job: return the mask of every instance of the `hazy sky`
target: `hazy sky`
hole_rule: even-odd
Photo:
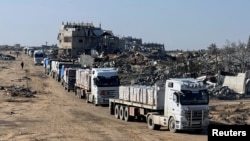
[[[112,30],[115,35],[120,36],[131,36],[135,38],[141,38],[144,43],[154,42],[164,44],[166,50],[180,49],[187,50],[206,49],[211,43],[215,43],[219,48],[223,46],[227,40],[231,42],[242,42],[247,43],[250,33],[250,0],[0,0],[0,45],[6,44],[11,45],[18,43],[25,46],[37,46],[44,45],[47,41],[48,45],[54,44],[58,44],[57,35],[62,22],[92,22],[96,27],[101,23],[102,28],[106,30]]]

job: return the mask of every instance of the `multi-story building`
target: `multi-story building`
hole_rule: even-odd
[[[142,39],[140,38],[134,38],[130,36],[126,37],[124,37],[120,38],[119,47],[122,51],[126,51],[133,50],[141,46],[142,44]]]
[[[64,24],[64,22],[61,26],[58,36],[59,45],[58,56],[61,58],[76,58],[80,56],[78,55],[85,54],[91,54],[92,52],[103,53],[107,53],[114,52],[118,50],[119,38],[113,35],[112,31],[103,30],[100,25],[99,27],[95,27],[92,23],[68,23]]]

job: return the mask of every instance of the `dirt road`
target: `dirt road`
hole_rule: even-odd
[[[68,141],[129,141],[185,141],[189,140],[196,141],[206,141],[207,137],[206,133],[202,134],[186,133],[188,132],[178,133],[171,133],[165,129],[154,131],[148,129],[146,123],[142,122],[125,122],[115,118],[109,114],[108,107],[95,106],[91,104],[87,104],[84,100],[79,99],[74,96],[73,92],[68,92],[64,90],[60,83],[48,76],[44,74],[44,68],[41,66],[34,66],[31,58],[27,55],[22,53],[15,61],[0,61],[0,86],[2,86],[2,90],[0,90],[0,140],[9,141],[23,140],[24,141],[28,140]],[[30,88],[35,94],[33,98],[13,97],[6,95],[9,93],[4,89],[8,86]],[[22,70],[20,65],[21,61],[24,61],[24,69]]]

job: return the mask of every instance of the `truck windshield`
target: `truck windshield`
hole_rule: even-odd
[[[119,86],[120,84],[120,80],[118,76],[113,76],[106,78],[108,77],[99,76],[98,77],[94,79],[95,84],[99,87],[110,87]]]
[[[184,90],[183,89],[182,94],[178,95],[180,96],[180,104],[183,105],[204,105],[208,104],[209,100],[209,95],[207,91],[208,90],[202,90],[196,93],[192,93],[191,91]]]
[[[42,57],[45,56],[41,53],[37,53],[33,56],[36,57]]]

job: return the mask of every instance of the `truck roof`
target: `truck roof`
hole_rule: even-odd
[[[197,83],[198,81],[196,79],[192,78],[171,78],[167,81],[170,81],[182,84],[185,83]]]
[[[44,53],[42,50],[34,50],[34,54],[36,53],[40,53],[38,54]]]
[[[167,79],[167,83],[171,82],[174,84],[172,84],[173,86],[172,87],[177,90],[181,90],[185,89],[188,90],[192,90],[190,89],[195,90],[206,89],[205,83],[204,85],[203,82],[198,82],[196,79],[192,78],[172,78],[168,80]]]
[[[92,70],[94,70],[98,72],[103,72],[112,71],[116,71],[116,69],[114,68],[92,68]]]
[[[117,74],[117,72],[115,68],[92,68],[92,70],[90,71],[92,71],[94,76],[104,76],[109,77],[118,75]]]

